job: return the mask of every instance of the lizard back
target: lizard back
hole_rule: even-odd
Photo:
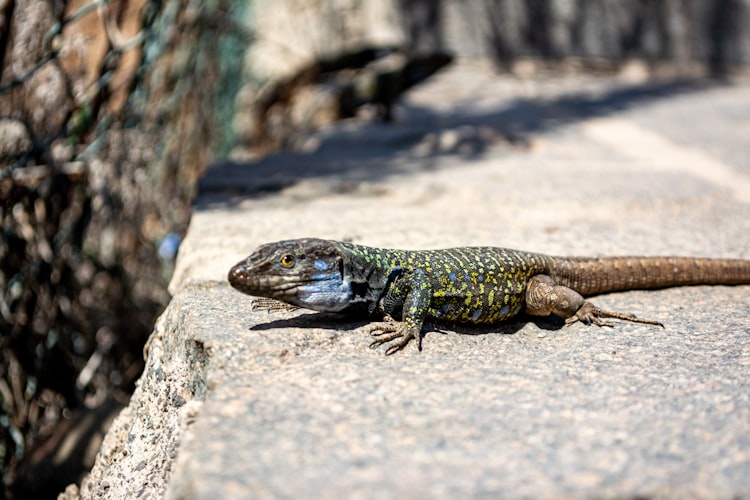
[[[514,316],[523,307],[527,283],[533,275],[548,274],[559,284],[572,289],[584,296],[635,289],[652,289],[692,285],[727,285],[750,284],[750,261],[735,259],[717,259],[682,257],[649,257],[633,256],[590,258],[584,257],[560,257],[497,247],[465,247],[417,251],[382,249],[344,243],[338,243],[361,259],[392,269],[397,267],[404,272],[423,272],[430,276],[434,292],[428,313],[431,317],[453,321],[477,323],[492,323]],[[399,285],[394,282],[397,306],[402,306]]]
[[[387,274],[397,270],[397,276],[384,288],[383,304],[386,313],[400,315],[408,289],[406,285],[417,274],[423,274],[432,289],[432,297],[427,312],[430,317],[451,321],[478,323],[493,323],[514,316],[523,308],[528,278],[542,272],[549,264],[545,255],[493,247],[463,247],[435,250],[421,250],[417,251],[381,249],[339,242],[340,246],[350,253],[350,259],[367,263],[358,265],[359,269],[368,269],[367,276],[375,274],[371,268],[379,269]]]

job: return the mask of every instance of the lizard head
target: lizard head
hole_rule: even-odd
[[[307,238],[275,242],[262,245],[246,258],[231,268],[228,274],[229,283],[237,290],[250,295],[271,298],[297,306],[320,311],[336,312],[346,307],[352,299],[352,290],[350,282],[344,276],[342,251],[335,242],[321,239]]]

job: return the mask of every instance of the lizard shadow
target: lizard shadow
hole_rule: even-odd
[[[256,331],[263,330],[269,330],[279,328],[323,328],[339,330],[351,330],[359,328],[371,322],[371,320],[364,318],[356,318],[335,313],[319,312],[312,312],[290,317],[274,319],[264,323],[258,323],[248,329]]]
[[[454,332],[463,335],[474,335],[497,334],[511,335],[517,333],[524,328],[527,324],[532,323],[539,328],[543,330],[558,330],[565,326],[565,322],[563,319],[553,315],[546,317],[538,317],[525,314],[521,314],[511,319],[498,323],[483,325],[479,325],[429,320],[425,324],[426,332],[432,332],[443,333]]]
[[[452,332],[464,335],[504,334],[515,334],[529,323],[533,323],[542,330],[558,330],[565,326],[564,320],[556,316],[540,317],[522,314],[510,320],[498,323],[486,325],[476,325],[434,320],[426,321],[422,333],[431,332],[443,333]],[[270,321],[256,324],[248,329],[257,331],[281,328],[326,328],[340,331],[357,329],[377,321],[370,318],[356,318],[335,313],[317,312],[312,312],[291,317],[274,319]]]

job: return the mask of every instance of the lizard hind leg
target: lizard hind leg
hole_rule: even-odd
[[[663,327],[662,323],[653,320],[639,319],[635,315],[628,313],[609,311],[601,309],[584,299],[579,293],[572,289],[561,285],[557,285],[552,277],[545,275],[536,275],[529,280],[526,298],[526,312],[533,315],[548,315],[553,313],[565,319],[567,325],[580,321],[585,324],[612,327],[612,323],[604,320],[604,318],[617,319],[637,323],[655,325]]]

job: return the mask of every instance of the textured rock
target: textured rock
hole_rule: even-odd
[[[252,311],[249,298],[228,288],[226,270],[261,242],[303,236],[346,238],[373,245],[421,248],[488,243],[556,254],[684,254],[750,258],[750,165],[739,129],[748,130],[750,88],[746,85],[625,88],[618,81],[577,77],[559,80],[521,81],[498,78],[476,66],[459,65],[409,95],[395,127],[343,125],[322,135],[316,154],[277,156],[255,165],[219,164],[207,173],[171,287],[174,298],[152,337],[146,371],[130,404],[111,429],[90,478],[82,487],[83,496],[192,498],[305,497],[734,497],[750,491],[750,316],[748,287],[698,287],[605,295],[595,299],[597,304],[665,322],[665,330],[623,323],[610,330],[578,325],[562,329],[556,320],[520,320],[492,328],[454,328],[426,334],[422,353],[413,348],[386,358],[357,327],[364,324],[318,313]]]

